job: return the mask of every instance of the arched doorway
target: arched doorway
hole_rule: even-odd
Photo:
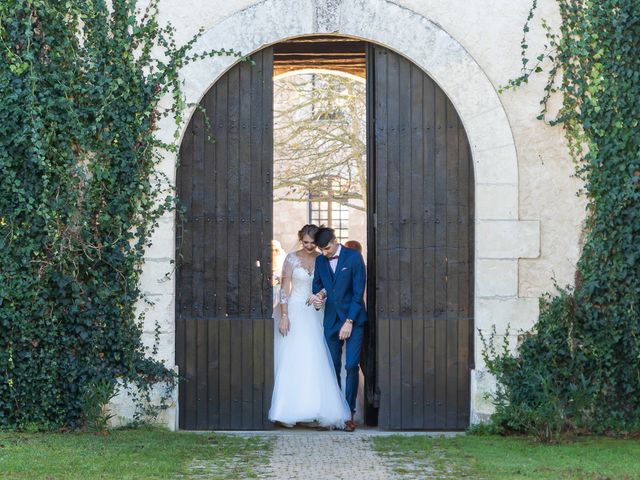
[[[370,43],[366,47],[369,250],[368,256],[369,276],[368,299],[371,320],[366,369],[366,400],[382,429],[463,429],[469,425],[470,393],[469,389],[473,339],[473,171],[467,138],[457,113],[444,93],[421,69],[393,51]],[[181,146],[181,160],[176,186],[185,212],[177,221],[176,282],[176,358],[183,380],[179,386],[180,429],[260,429],[270,427],[267,416],[273,379],[273,338],[270,282],[271,268],[273,147],[272,142],[272,99],[273,47],[268,47],[253,55],[254,65],[244,61],[234,66],[208,91],[191,120]],[[214,143],[209,142],[206,115],[210,120]]]

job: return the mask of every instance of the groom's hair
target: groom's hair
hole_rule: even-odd
[[[321,227],[323,228],[319,228],[314,237],[315,243],[317,247],[323,248],[327,246],[332,240],[336,238],[334,230],[331,228],[325,227]]]

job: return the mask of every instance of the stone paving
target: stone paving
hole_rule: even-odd
[[[391,471],[383,463],[373,450],[370,439],[366,436],[358,433],[334,432],[319,432],[311,431],[306,432],[277,435],[269,468],[270,478],[285,479],[323,480],[327,479],[370,480],[384,480],[394,478]]]
[[[451,478],[447,475],[443,476],[436,474],[433,466],[426,462],[412,462],[410,466],[392,455],[380,456],[374,451],[371,438],[376,435],[387,435],[391,433],[364,429],[351,433],[339,431],[316,431],[312,429],[296,428],[291,430],[278,430],[266,432],[224,432],[242,436],[260,436],[274,440],[273,451],[269,462],[255,472],[256,478],[264,478],[288,480],[300,479],[305,480],[326,480],[330,479],[363,480],[385,480]]]

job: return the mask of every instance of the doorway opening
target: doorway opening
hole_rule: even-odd
[[[365,42],[344,37],[313,36],[294,39],[274,46],[274,98],[273,109],[274,153],[273,194],[274,216],[274,239],[281,243],[285,252],[297,246],[296,232],[305,223],[322,224],[334,228],[339,241],[357,240],[363,246],[363,254],[366,259],[367,225],[366,179],[367,175],[366,135]]]
[[[300,248],[296,232],[306,223],[333,228],[339,243],[360,250],[366,262],[368,249],[367,210],[367,143],[366,42],[348,37],[334,36],[306,36],[292,39],[274,46],[273,69],[273,140],[274,144],[273,171],[273,267],[274,308],[277,308],[279,275],[285,255]],[[376,424],[375,414],[370,409],[366,415],[365,376],[361,369],[356,422]],[[346,375],[343,370],[342,386]],[[279,340],[276,332],[275,343]]]

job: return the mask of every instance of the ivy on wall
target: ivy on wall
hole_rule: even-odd
[[[547,439],[564,432],[591,433],[640,431],[640,31],[640,11],[637,0],[558,0],[562,22],[558,36],[543,22],[548,43],[534,62],[527,58],[526,36],[537,5],[535,1],[529,15],[522,44],[523,74],[506,86],[513,89],[527,82],[531,75],[546,70],[549,74],[539,118],[563,127],[577,165],[577,174],[584,182],[588,205],[585,244],[577,267],[575,287],[541,299],[541,317],[532,331],[521,336],[516,355],[495,347],[495,337],[486,340],[484,354],[489,370],[497,376],[496,412],[492,423],[502,430],[532,433]],[[548,100],[556,91],[563,97],[562,107],[555,118],[549,119]]]
[[[184,106],[177,72],[186,62],[226,52],[189,53],[198,36],[183,46],[176,46],[172,27],[158,24],[158,1],[152,0],[143,12],[136,9],[136,0],[5,0],[0,3],[0,265],[0,427],[52,429],[85,425],[91,412],[111,396],[118,381],[135,385],[144,393],[156,382],[172,382],[173,375],[159,362],[152,360],[141,341],[143,318],[137,316],[135,306],[143,297],[139,284],[145,248],[160,216],[175,204],[171,189],[155,168],[163,151],[175,149],[155,139],[159,119],[170,114],[179,124]],[[163,96],[174,100],[167,109],[158,104]]]

